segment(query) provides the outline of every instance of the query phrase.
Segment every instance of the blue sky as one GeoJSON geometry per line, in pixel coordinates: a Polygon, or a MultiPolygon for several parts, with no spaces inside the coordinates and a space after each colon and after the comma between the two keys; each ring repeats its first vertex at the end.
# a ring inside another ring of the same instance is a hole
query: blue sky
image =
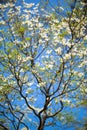
{"type": "Polygon", "coordinates": [[[41,0],[24,0],[28,3],[37,3],[41,0]]]}

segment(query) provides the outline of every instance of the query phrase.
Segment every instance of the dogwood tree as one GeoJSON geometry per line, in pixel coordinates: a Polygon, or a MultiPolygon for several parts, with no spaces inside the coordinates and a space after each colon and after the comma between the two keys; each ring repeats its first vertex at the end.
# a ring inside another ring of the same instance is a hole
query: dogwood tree
{"type": "Polygon", "coordinates": [[[76,7],[71,14],[69,11],[68,17],[62,17],[59,20],[54,13],[48,12],[42,9],[43,14],[39,8],[39,4],[35,5],[32,3],[28,4],[23,1],[20,6],[14,3],[8,3],[4,5],[0,4],[0,48],[1,46],[0,57],[0,92],[0,126],[2,129],[23,130],[27,130],[31,129],[42,130],[46,127],[55,125],[55,120],[64,121],[64,115],[62,114],[62,110],[68,108],[76,107],[84,97],[86,101],[87,88],[86,84],[87,80],[86,77],[87,77],[86,73],[87,69],[87,49],[86,40],[87,42],[86,29],[87,19],[81,11],[83,10],[83,3],[78,3],[76,7]],[[78,9],[78,5],[82,7],[78,9]]]}

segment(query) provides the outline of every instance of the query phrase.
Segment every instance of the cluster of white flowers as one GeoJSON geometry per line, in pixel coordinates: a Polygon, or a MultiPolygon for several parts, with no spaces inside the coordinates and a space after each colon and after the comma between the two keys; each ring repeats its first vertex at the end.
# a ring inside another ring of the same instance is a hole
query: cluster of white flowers
{"type": "Polygon", "coordinates": [[[54,51],[58,52],[56,53],[60,55],[62,54],[62,49],[63,48],[59,47],[54,51]]]}
{"type": "Polygon", "coordinates": [[[0,25],[5,25],[7,23],[5,21],[1,20],[0,23],[0,25]]]}
{"type": "Polygon", "coordinates": [[[34,6],[34,3],[27,3],[23,2],[24,7],[29,9],[30,8],[34,6]]]}
{"type": "Polygon", "coordinates": [[[4,41],[3,40],[2,36],[1,38],[0,36],[0,42],[4,41]]]}
{"type": "Polygon", "coordinates": [[[40,82],[38,85],[38,87],[44,87],[46,84],[46,82],[40,82]]]}
{"type": "Polygon", "coordinates": [[[28,128],[24,127],[20,130],[28,130],[26,129],[28,128]]]}
{"type": "MultiPolygon", "coordinates": [[[[32,86],[34,83],[34,81],[30,82],[27,83],[28,86],[32,86]]],[[[29,90],[31,89],[30,87],[29,90]]]]}
{"type": "Polygon", "coordinates": [[[79,68],[85,66],[87,63],[87,61],[85,59],[83,62],[82,61],[80,65],[78,65],[79,68]]]}
{"type": "Polygon", "coordinates": [[[63,102],[70,104],[71,100],[67,98],[68,99],[62,99],[63,102]]]}
{"type": "Polygon", "coordinates": [[[3,88],[3,86],[0,86],[0,92],[3,88]]]}
{"type": "Polygon", "coordinates": [[[66,61],[70,59],[71,57],[71,53],[67,54],[64,55],[64,60],[66,61]]]}
{"type": "Polygon", "coordinates": [[[51,49],[49,50],[46,51],[47,54],[51,54],[52,50],[51,49]]]}

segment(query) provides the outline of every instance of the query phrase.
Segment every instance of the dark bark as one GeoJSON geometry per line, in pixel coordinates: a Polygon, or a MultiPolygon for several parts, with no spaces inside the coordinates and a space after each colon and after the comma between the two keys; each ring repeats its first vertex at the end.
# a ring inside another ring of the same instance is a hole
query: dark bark
{"type": "Polygon", "coordinates": [[[0,124],[0,129],[5,130],[10,130],[2,124],[0,124]]]}
{"type": "Polygon", "coordinates": [[[5,4],[9,2],[15,2],[17,0],[0,0],[0,4],[5,4]]]}
{"type": "Polygon", "coordinates": [[[37,130],[44,130],[44,128],[46,120],[46,116],[45,114],[42,118],[44,119],[40,119],[40,122],[37,130]]]}
{"type": "Polygon", "coordinates": [[[0,0],[0,3],[3,4],[9,1],[7,0],[0,0]]]}

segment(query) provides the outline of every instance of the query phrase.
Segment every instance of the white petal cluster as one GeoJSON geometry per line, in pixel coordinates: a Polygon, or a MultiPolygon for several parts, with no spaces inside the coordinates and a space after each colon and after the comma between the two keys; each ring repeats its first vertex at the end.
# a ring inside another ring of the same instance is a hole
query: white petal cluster
{"type": "Polygon", "coordinates": [[[56,53],[60,55],[62,54],[62,50],[61,47],[59,47],[54,51],[58,52],[56,53]]]}
{"type": "Polygon", "coordinates": [[[71,53],[67,54],[64,55],[64,60],[66,61],[70,59],[71,57],[71,53]]]}
{"type": "Polygon", "coordinates": [[[24,2],[23,5],[24,3],[24,7],[29,9],[30,8],[34,6],[34,3],[30,3],[30,4],[24,2]]]}
{"type": "Polygon", "coordinates": [[[38,84],[38,87],[44,87],[46,84],[46,82],[42,82],[38,84]]]}
{"type": "Polygon", "coordinates": [[[28,130],[26,129],[28,128],[24,127],[20,130],[28,130]]]}

